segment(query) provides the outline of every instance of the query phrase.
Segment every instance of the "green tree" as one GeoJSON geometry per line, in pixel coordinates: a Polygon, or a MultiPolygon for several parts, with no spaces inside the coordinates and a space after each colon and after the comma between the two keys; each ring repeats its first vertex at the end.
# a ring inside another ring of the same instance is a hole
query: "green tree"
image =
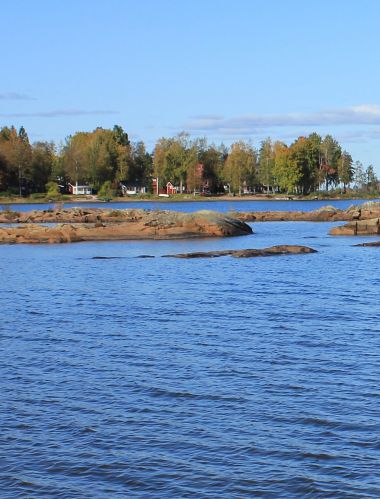
{"type": "Polygon", "coordinates": [[[378,179],[375,173],[373,165],[369,165],[366,170],[365,173],[366,177],[367,191],[372,192],[376,192],[378,189],[378,179]]]}
{"type": "Polygon", "coordinates": [[[198,147],[198,155],[199,161],[203,166],[203,178],[210,192],[214,193],[223,192],[222,171],[223,171],[224,157],[223,153],[219,147],[219,149],[213,144],[207,147],[207,143],[203,142],[202,147],[198,147]]]}
{"type": "Polygon", "coordinates": [[[288,162],[289,173],[288,175],[290,191],[305,194],[309,193],[312,183],[312,179],[310,157],[309,141],[304,137],[299,137],[296,141],[292,143],[289,149],[288,162]]]}
{"type": "Polygon", "coordinates": [[[189,138],[188,134],[182,132],[175,137],[170,139],[162,138],[156,143],[153,156],[153,168],[154,174],[159,180],[160,185],[164,185],[169,181],[179,186],[181,193],[186,180],[187,173],[194,163],[194,152],[196,148],[189,138]]]}
{"type": "Polygon", "coordinates": [[[288,148],[285,144],[279,142],[275,144],[275,164],[273,172],[275,177],[275,183],[279,186],[280,190],[285,191],[289,194],[296,191],[302,179],[302,169],[299,163],[298,157],[296,149],[297,145],[292,148],[288,148]]]}
{"type": "Polygon", "coordinates": [[[157,180],[157,188],[164,185],[168,180],[168,164],[167,157],[169,148],[171,143],[169,139],[164,138],[160,138],[157,142],[154,149],[153,156],[153,173],[157,180]]]}
{"type": "Polygon", "coordinates": [[[224,167],[224,178],[229,183],[231,191],[240,195],[242,195],[243,185],[252,185],[255,181],[256,159],[256,153],[253,147],[249,144],[243,141],[239,141],[232,144],[231,147],[230,152],[226,160],[224,167]]]}
{"type": "Polygon", "coordinates": [[[54,181],[50,181],[46,183],[45,188],[45,189],[47,193],[47,197],[51,198],[55,198],[59,196],[60,194],[59,188],[58,184],[54,181]]]}
{"type": "Polygon", "coordinates": [[[341,157],[341,148],[338,142],[330,135],[326,135],[323,140],[321,144],[321,154],[320,177],[320,182],[325,184],[326,192],[328,189],[330,184],[337,184],[339,180],[338,173],[338,167],[339,161],[341,157]]]}
{"type": "Polygon", "coordinates": [[[354,172],[353,165],[353,161],[351,155],[347,151],[343,151],[340,159],[338,162],[338,172],[339,180],[343,185],[343,191],[345,194],[347,186],[352,182],[354,172]]]}
{"type": "Polygon", "coordinates": [[[46,185],[51,177],[55,160],[55,147],[53,142],[44,142],[40,141],[33,144],[32,149],[31,171],[31,175],[33,186],[33,190],[36,192],[44,192],[46,185]]]}
{"type": "Polygon", "coordinates": [[[130,159],[130,147],[128,137],[122,130],[120,126],[113,130],[105,129],[99,127],[92,132],[79,132],[67,139],[65,145],[62,150],[62,164],[64,173],[71,181],[80,183],[84,182],[91,183],[94,188],[99,188],[104,182],[109,181],[116,187],[119,181],[123,179],[128,169],[128,163],[130,159]]]}
{"type": "Polygon", "coordinates": [[[62,162],[65,174],[69,178],[72,183],[83,183],[90,180],[90,173],[88,155],[89,133],[83,132],[77,132],[74,136],[70,136],[66,139],[66,143],[62,150],[62,162]]]}
{"type": "Polygon", "coordinates": [[[131,145],[129,140],[128,135],[121,126],[115,125],[113,129],[113,137],[116,144],[117,166],[116,182],[122,182],[127,180],[129,175],[129,166],[131,159],[131,145]]]}
{"type": "Polygon", "coordinates": [[[98,197],[107,201],[112,199],[116,193],[114,189],[110,180],[108,180],[103,183],[98,192],[98,197]]]}
{"type": "Polygon", "coordinates": [[[186,150],[185,159],[186,175],[187,185],[187,189],[194,192],[196,191],[200,191],[202,188],[204,180],[204,166],[198,160],[198,150],[195,144],[193,146],[186,150]]]}
{"type": "Polygon", "coordinates": [[[114,125],[113,130],[112,129],[114,139],[117,144],[127,147],[131,144],[130,143],[128,135],[123,129],[120,125],[114,125]]]}
{"type": "Polygon", "coordinates": [[[366,184],[367,177],[363,165],[360,161],[356,161],[354,167],[354,173],[353,180],[354,178],[355,187],[359,190],[363,190],[366,184]]]}
{"type": "Polygon", "coordinates": [[[107,181],[115,184],[115,181],[118,169],[118,150],[114,135],[112,131],[99,128],[89,135],[89,142],[87,146],[87,159],[90,171],[90,181],[95,188],[98,188],[107,181]]]}
{"type": "Polygon", "coordinates": [[[307,149],[308,165],[307,170],[304,170],[303,183],[303,188],[305,193],[308,193],[312,191],[317,191],[319,187],[319,169],[321,158],[321,147],[322,139],[320,135],[314,132],[306,138],[307,142],[307,149]]]}
{"type": "Polygon", "coordinates": [[[273,146],[271,139],[267,138],[261,142],[259,153],[258,168],[258,177],[259,181],[262,185],[266,187],[267,192],[269,194],[271,187],[273,191],[273,171],[275,163],[274,153],[273,146]]]}
{"type": "Polygon", "coordinates": [[[0,134],[0,152],[2,167],[2,183],[4,190],[9,190],[16,192],[20,195],[24,195],[28,193],[29,186],[31,179],[30,169],[32,153],[28,137],[25,130],[22,126],[17,134],[15,127],[2,127],[0,134]]]}
{"type": "Polygon", "coordinates": [[[32,180],[31,167],[32,151],[28,136],[24,127],[21,126],[18,133],[18,139],[15,145],[16,147],[17,163],[19,179],[19,195],[25,195],[29,193],[30,189],[30,185],[32,180]]]}
{"type": "Polygon", "coordinates": [[[143,185],[142,184],[148,185],[151,182],[152,168],[152,157],[146,150],[145,144],[141,141],[137,142],[131,143],[131,148],[129,161],[128,166],[128,175],[125,180],[131,183],[143,185]]]}

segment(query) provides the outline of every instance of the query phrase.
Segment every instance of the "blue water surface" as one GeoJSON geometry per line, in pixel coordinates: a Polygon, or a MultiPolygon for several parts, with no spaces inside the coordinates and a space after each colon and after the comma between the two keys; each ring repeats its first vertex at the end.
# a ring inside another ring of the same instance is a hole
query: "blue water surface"
{"type": "Polygon", "coordinates": [[[0,483],[1,497],[102,498],[106,497],[177,498],[323,497],[376,498],[380,496],[380,317],[379,302],[380,248],[352,247],[356,243],[378,239],[327,236],[331,223],[283,222],[253,224],[254,235],[233,238],[172,241],[138,241],[42,245],[0,245],[0,390],[1,396],[0,483]],[[265,247],[275,244],[303,244],[317,249],[319,253],[249,259],[222,258],[189,260],[160,258],[167,253],[265,247]],[[149,259],[134,258],[142,254],[156,256],[149,259]],[[116,258],[92,259],[99,256],[116,258]]]}
{"type": "MultiPolygon", "coordinates": [[[[302,201],[280,200],[251,200],[247,201],[243,199],[241,200],[225,200],[215,201],[211,200],[193,201],[179,201],[181,202],[162,200],[164,201],[143,201],[111,202],[107,203],[101,202],[87,202],[65,203],[64,208],[78,207],[85,208],[132,209],[132,208],[160,210],[169,210],[185,212],[192,212],[200,210],[214,210],[219,212],[238,211],[310,211],[329,205],[341,209],[345,209],[352,205],[362,204],[365,200],[358,199],[354,200],[345,199],[343,200],[318,200],[302,201]]],[[[31,204],[19,204],[11,205],[11,209],[18,211],[45,210],[54,208],[55,203],[35,203],[31,204]]]]}

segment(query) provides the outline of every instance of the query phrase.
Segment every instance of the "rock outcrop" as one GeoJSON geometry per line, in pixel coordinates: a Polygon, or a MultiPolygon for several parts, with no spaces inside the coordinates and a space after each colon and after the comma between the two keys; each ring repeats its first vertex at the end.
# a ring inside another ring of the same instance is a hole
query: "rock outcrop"
{"type": "Polygon", "coordinates": [[[320,222],[343,221],[368,220],[373,218],[380,217],[380,202],[369,202],[359,205],[353,205],[345,210],[341,210],[332,206],[325,206],[313,211],[273,211],[251,212],[240,212],[235,214],[239,219],[247,222],[252,221],[258,222],[261,221],[307,221],[320,222]]]}
{"type": "Polygon", "coordinates": [[[373,219],[352,221],[346,224],[341,226],[333,227],[329,232],[330,235],[343,235],[347,236],[366,235],[376,235],[380,234],[380,218],[375,218],[373,219]]]}
{"type": "Polygon", "coordinates": [[[188,214],[169,211],[128,210],[128,214],[124,215],[120,221],[107,222],[100,220],[83,223],[58,224],[54,226],[44,226],[32,223],[0,228],[0,243],[59,243],[85,241],[144,239],[168,239],[202,237],[221,237],[247,235],[252,233],[251,227],[242,221],[212,211],[202,211],[188,214]]]}
{"type": "Polygon", "coordinates": [[[290,254],[306,254],[315,253],[318,251],[310,247],[295,245],[278,245],[267,248],[259,249],[226,250],[205,252],[179,253],[181,254],[163,255],[167,258],[182,258],[186,259],[205,258],[215,258],[225,256],[231,256],[235,258],[248,258],[264,256],[289,255],[290,254]]]}
{"type": "MultiPolygon", "coordinates": [[[[37,210],[29,212],[20,212],[8,210],[0,211],[0,223],[95,223],[99,222],[106,223],[127,222],[134,221],[145,218],[148,210],[136,209],[111,209],[89,208],[71,208],[67,209],[59,209],[37,210]]],[[[380,202],[368,202],[360,205],[353,205],[344,211],[331,206],[325,206],[313,211],[266,211],[244,212],[234,212],[228,217],[246,222],[260,221],[344,221],[365,220],[375,218],[380,218],[380,202]]],[[[152,211],[149,213],[171,213],[166,211],[156,212],[152,211]]]]}

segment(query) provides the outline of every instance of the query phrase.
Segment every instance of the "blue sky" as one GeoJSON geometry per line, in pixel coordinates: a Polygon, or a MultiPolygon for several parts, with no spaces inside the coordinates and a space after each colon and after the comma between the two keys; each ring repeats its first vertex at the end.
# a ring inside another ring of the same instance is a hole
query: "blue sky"
{"type": "Polygon", "coordinates": [[[239,139],[251,140],[256,147],[267,136],[290,143],[297,136],[316,131],[321,134],[332,133],[356,159],[367,165],[372,163],[380,175],[380,32],[379,28],[380,4],[379,0],[229,0],[110,0],[106,2],[95,0],[22,0],[17,2],[3,2],[1,6],[0,125],[25,126],[32,140],[52,140],[59,142],[77,131],[121,124],[133,140],[144,140],[150,151],[158,137],[174,135],[184,129],[194,136],[207,136],[210,141],[229,143],[239,139]]]}

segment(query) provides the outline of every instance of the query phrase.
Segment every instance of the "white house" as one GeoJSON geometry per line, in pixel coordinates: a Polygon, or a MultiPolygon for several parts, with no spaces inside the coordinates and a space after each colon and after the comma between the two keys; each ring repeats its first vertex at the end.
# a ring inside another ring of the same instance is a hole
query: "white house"
{"type": "Polygon", "coordinates": [[[135,195],[139,193],[144,194],[148,191],[147,190],[145,186],[141,185],[126,185],[121,183],[120,185],[122,190],[123,196],[128,195],[135,195]]]}
{"type": "Polygon", "coordinates": [[[78,185],[77,181],[75,185],[73,185],[69,183],[69,188],[71,193],[75,195],[91,195],[92,193],[92,188],[87,185],[78,185]]]}

